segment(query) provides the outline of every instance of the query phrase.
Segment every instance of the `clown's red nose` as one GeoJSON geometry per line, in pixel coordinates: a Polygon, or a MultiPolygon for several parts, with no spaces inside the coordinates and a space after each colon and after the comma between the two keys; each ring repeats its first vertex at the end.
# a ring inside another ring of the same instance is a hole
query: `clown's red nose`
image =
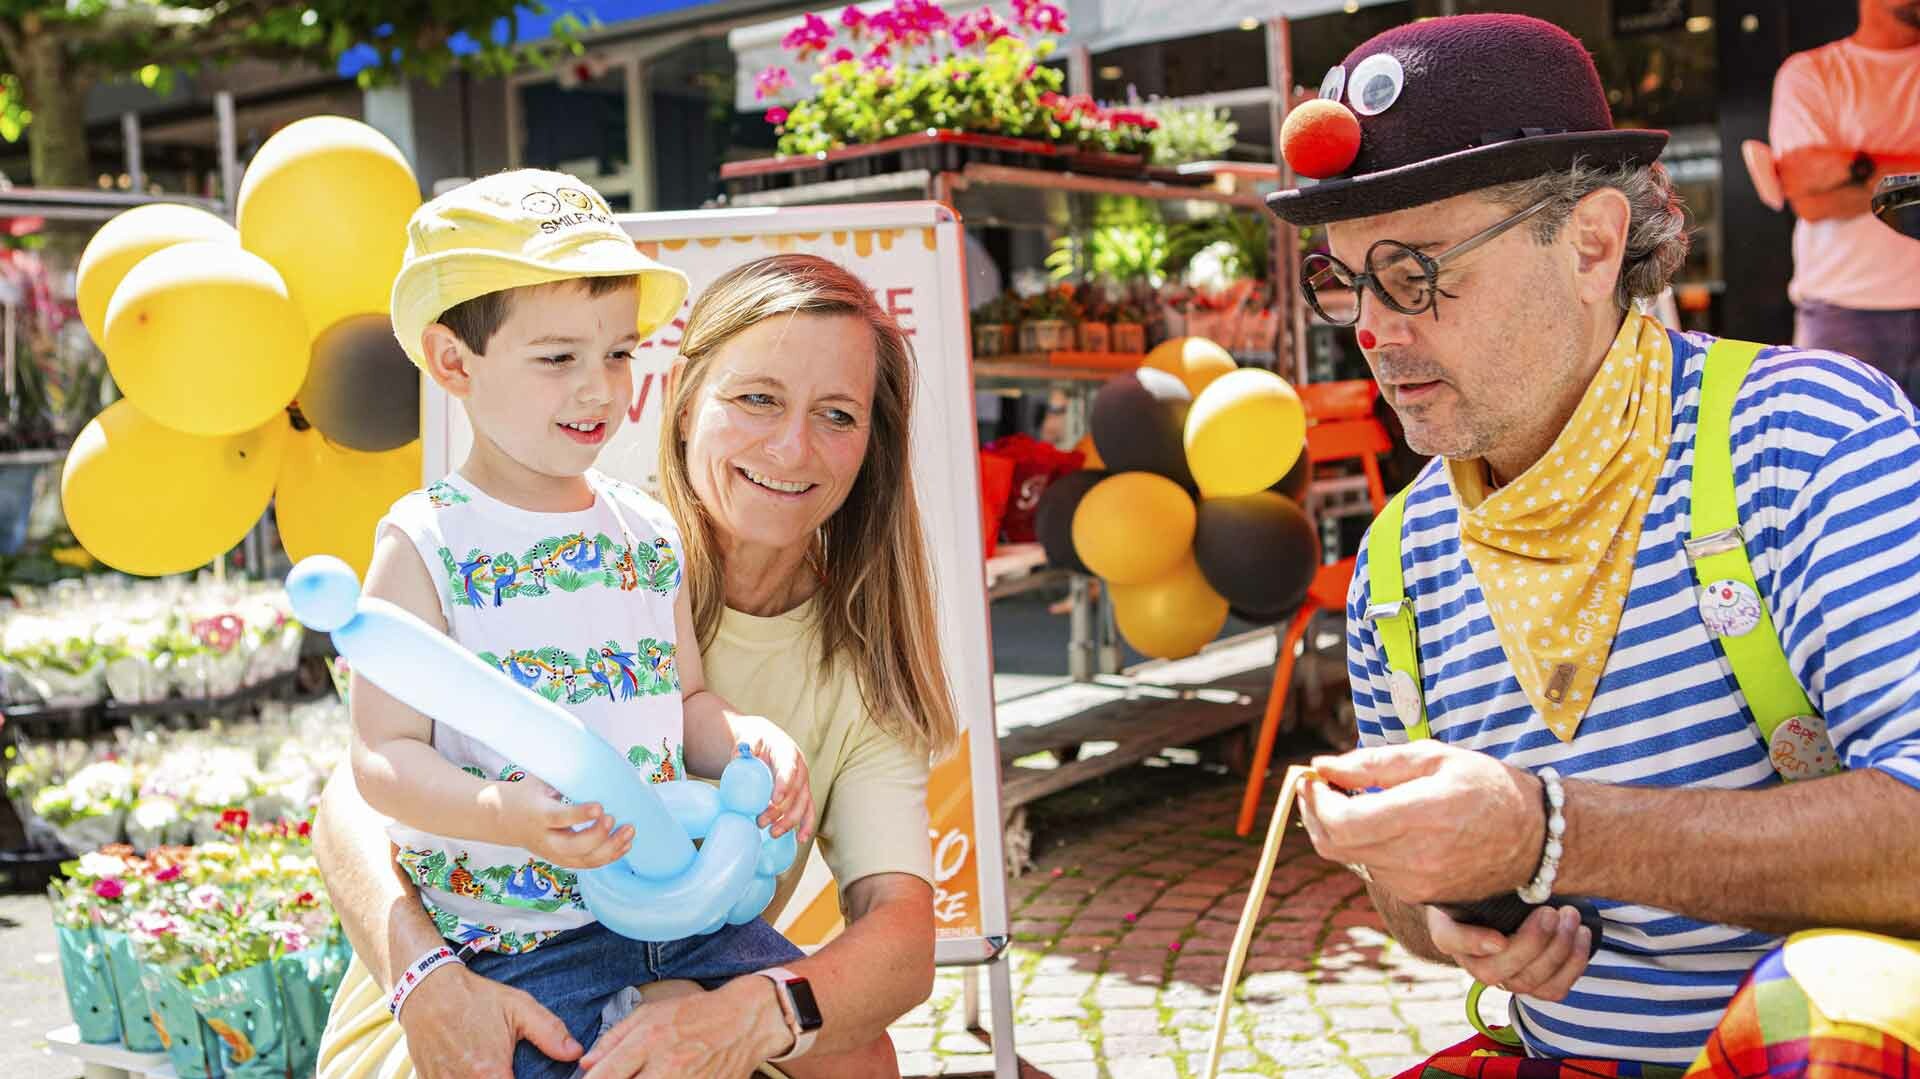
{"type": "Polygon", "coordinates": [[[1377,342],[1377,337],[1369,330],[1362,329],[1357,332],[1356,338],[1359,344],[1363,349],[1373,349],[1377,342]]]}

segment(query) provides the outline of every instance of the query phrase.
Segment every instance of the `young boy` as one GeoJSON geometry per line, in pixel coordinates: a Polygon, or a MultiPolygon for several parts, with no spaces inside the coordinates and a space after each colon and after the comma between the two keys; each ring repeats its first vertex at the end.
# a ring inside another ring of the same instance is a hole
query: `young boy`
{"type": "MultiPolygon", "coordinates": [[[[365,589],[434,624],[523,685],[565,707],[609,742],[649,781],[719,773],[738,743],[751,745],[776,776],[773,803],[760,823],[809,838],[813,818],[805,764],[793,740],[764,718],[738,715],[705,686],[689,600],[681,588],[680,535],[660,503],[591,469],[625,416],[632,396],[631,353],[648,334],[678,311],[688,286],[683,275],[640,254],[594,189],[564,174],[522,169],[485,178],[438,197],[415,212],[392,304],[396,333],[407,355],[463,406],[473,430],[473,448],[456,473],[397,502],[380,527],[365,589]]],[[[409,710],[371,684],[357,679],[352,691],[354,778],[368,803],[390,817],[399,859],[449,944],[412,965],[390,1002],[396,1016],[410,986],[437,963],[466,960],[475,972],[527,991],[560,1018],[580,1045],[593,1043],[607,1002],[628,987],[672,977],[708,986],[796,959],[803,954],[761,919],[697,938],[651,946],[613,934],[585,910],[572,870],[600,867],[624,856],[636,837],[592,804],[572,805],[496,751],[409,710]]],[[[515,1076],[569,1076],[576,1070],[522,1042],[514,1056],[515,1076]]]]}

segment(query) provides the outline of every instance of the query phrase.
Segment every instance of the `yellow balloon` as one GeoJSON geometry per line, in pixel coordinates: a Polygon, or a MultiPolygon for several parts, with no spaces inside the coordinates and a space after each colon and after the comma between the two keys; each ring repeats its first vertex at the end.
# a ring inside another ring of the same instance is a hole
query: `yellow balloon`
{"type": "Polygon", "coordinates": [[[253,429],[285,408],[305,379],[311,351],[305,327],[278,274],[262,258],[236,247],[204,241],[171,245],[143,259],[130,270],[115,293],[107,311],[105,351],[112,374],[127,398],[154,420],[190,434],[220,436],[253,429]]]}
{"type": "Polygon", "coordinates": [[[1221,376],[1196,397],[1185,422],[1184,443],[1188,464],[1204,498],[1248,495],[1268,488],[1285,476],[1299,455],[1304,440],[1305,412],[1299,397],[1285,380],[1265,369],[1245,368],[1221,376]]]}
{"type": "Polygon", "coordinates": [[[280,467],[275,497],[275,514],[283,546],[294,562],[315,554],[335,555],[348,563],[364,580],[373,550],[376,526],[397,499],[422,485],[423,451],[419,439],[394,450],[367,454],[341,447],[328,441],[315,429],[292,433],[280,467]]]}
{"type": "Polygon", "coordinates": [[[1166,659],[1177,659],[1192,655],[1219,635],[1228,615],[1229,604],[1206,581],[1193,557],[1188,556],[1167,574],[1143,584],[1112,586],[1112,595],[1117,626],[1129,644],[1144,655],[1166,659]]]}
{"type": "Polygon", "coordinates": [[[93,341],[104,349],[106,315],[113,292],[131,268],[149,254],[173,244],[195,241],[211,241],[238,247],[238,235],[233,226],[209,212],[187,205],[159,203],[136,207],[116,215],[96,232],[83,251],[77,270],[77,303],[82,321],[93,341]]]}
{"type": "Polygon", "coordinates": [[[1089,570],[1115,584],[1134,584],[1149,581],[1166,573],[1191,553],[1197,513],[1189,493],[1170,479],[1148,472],[1126,472],[1105,478],[1088,490],[1075,510],[1070,530],[1075,550],[1089,570]]]}
{"type": "Polygon", "coordinates": [[[1145,366],[1153,367],[1181,378],[1191,394],[1196,397],[1217,378],[1237,369],[1237,363],[1226,349],[1209,339],[1198,337],[1179,337],[1163,342],[1148,353],[1145,359],[1145,366]]]}
{"type": "Polygon", "coordinates": [[[389,311],[390,292],[404,254],[408,219],[421,202],[419,184],[401,151],[380,132],[361,122],[337,116],[315,116],[291,123],[268,139],[249,164],[238,194],[236,218],[242,245],[269,261],[283,276],[311,335],[317,337],[343,317],[389,311]]]}
{"type": "Polygon", "coordinates": [[[107,407],[82,430],[69,453],[61,485],[62,507],[75,536],[92,556],[122,572],[147,576],[186,572],[220,557],[238,543],[264,514],[277,474],[290,425],[280,416],[243,434],[213,438],[190,435],[153,421],[124,399],[107,407]]]}

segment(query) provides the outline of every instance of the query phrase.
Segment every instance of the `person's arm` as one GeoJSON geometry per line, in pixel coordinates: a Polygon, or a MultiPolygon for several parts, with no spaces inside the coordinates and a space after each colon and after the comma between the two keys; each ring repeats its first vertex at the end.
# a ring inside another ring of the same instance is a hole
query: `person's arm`
{"type": "Polygon", "coordinates": [[[1868,153],[1873,168],[1864,180],[1855,180],[1853,170],[1858,151],[1823,147],[1806,147],[1775,158],[1783,192],[1788,198],[1797,217],[1810,221],[1858,216],[1870,213],[1872,193],[1881,180],[1892,175],[1920,171],[1920,155],[1892,153],[1868,153]]]}
{"type": "Polygon", "coordinates": [[[784,730],[764,717],[739,714],[727,701],[707,687],[688,591],[681,589],[675,601],[676,657],[682,702],[684,756],[688,771],[697,776],[716,779],[743,743],[769,767],[775,782],[768,808],[756,821],[776,836],[797,829],[796,841],[806,844],[814,835],[814,806],[807,763],[797,744],[784,730]]]}
{"type": "MultiPolygon", "coordinates": [[[[441,756],[431,744],[432,722],[355,672],[351,677],[350,712],[354,730],[350,759],[356,788],[371,808],[409,827],[449,837],[503,842],[530,850],[552,863],[580,869],[603,865],[624,854],[633,834],[630,827],[616,828],[595,803],[568,805],[536,783],[481,780],[441,756]],[[591,821],[597,826],[575,832],[572,828],[591,821]]],[[[447,632],[435,585],[417,550],[397,527],[388,526],[378,537],[364,592],[405,609],[441,633],[447,632]]]]}
{"type": "MultiPolygon", "coordinates": [[[[365,803],[354,786],[350,768],[340,767],[324,788],[314,828],[315,856],[330,898],[356,956],[386,994],[408,964],[444,942],[410,882],[394,862],[385,831],[386,820],[365,803]]],[[[410,1053],[421,1079],[462,1079],[511,1075],[511,1056],[518,1041],[527,1039],[555,1060],[575,1059],[583,1051],[558,1018],[525,993],[486,979],[457,964],[444,964],[430,973],[409,995],[398,1019],[407,1036],[399,1051],[410,1053]]],[[[336,1045],[335,1056],[348,1051],[336,1045]]],[[[369,1046],[368,1052],[390,1050],[369,1046]]]]}

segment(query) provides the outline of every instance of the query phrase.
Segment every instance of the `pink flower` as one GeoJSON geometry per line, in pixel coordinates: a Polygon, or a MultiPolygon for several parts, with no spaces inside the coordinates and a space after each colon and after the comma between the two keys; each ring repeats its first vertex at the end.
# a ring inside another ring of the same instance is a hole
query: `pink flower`
{"type": "Polygon", "coordinates": [[[951,74],[951,78],[954,83],[964,83],[970,78],[970,72],[964,69],[955,69],[951,74]]]}
{"type": "Polygon", "coordinates": [[[1169,950],[1176,952],[1180,950],[1181,944],[1177,941],[1169,944],[1169,950]]]}
{"type": "Polygon", "coordinates": [[[156,882],[164,883],[173,881],[182,875],[182,867],[176,863],[170,863],[154,871],[153,878],[156,882]]]}
{"type": "Polygon", "coordinates": [[[824,49],[833,38],[835,31],[826,21],[816,14],[810,13],[804,16],[802,24],[794,28],[784,35],[781,42],[782,47],[789,50],[798,50],[802,59],[824,49]]]}
{"type": "Polygon", "coordinates": [[[207,884],[196,887],[189,891],[187,898],[190,909],[202,912],[219,910],[223,903],[224,896],[220,888],[215,885],[207,884]]]}
{"type": "Polygon", "coordinates": [[[1064,10],[1052,3],[1043,3],[1033,10],[1031,21],[1032,28],[1042,33],[1055,34],[1066,34],[1067,24],[1064,10]]]}
{"type": "Polygon", "coordinates": [[[157,938],[174,934],[179,931],[179,923],[172,915],[161,909],[155,908],[135,913],[130,920],[131,927],[135,933],[151,938],[157,938]]]}
{"type": "Polygon", "coordinates": [[[857,59],[855,52],[847,47],[843,46],[836,49],[828,56],[827,61],[834,64],[848,62],[857,59]]]}
{"type": "Polygon", "coordinates": [[[92,890],[97,897],[108,900],[117,900],[124,895],[125,888],[117,878],[102,878],[94,883],[92,890]]]}
{"type": "Polygon", "coordinates": [[[955,43],[962,47],[968,47],[978,42],[988,44],[1010,34],[1011,30],[992,8],[980,8],[964,14],[954,21],[950,31],[955,43]]]}
{"type": "Polygon", "coordinates": [[[879,70],[887,68],[892,52],[886,43],[876,43],[869,52],[862,57],[863,66],[869,70],[879,70]]]}
{"type": "Polygon", "coordinates": [[[1136,922],[1138,917],[1137,913],[1129,913],[1124,916],[1124,920],[1130,924],[1136,922]]]}
{"type": "Polygon", "coordinates": [[[767,110],[765,114],[765,121],[772,125],[777,126],[785,124],[790,114],[787,109],[780,107],[774,107],[767,110]]]}
{"type": "Polygon", "coordinates": [[[309,940],[305,929],[298,925],[290,923],[276,923],[270,932],[271,937],[285,948],[287,952],[299,952],[308,948],[309,940]]]}
{"type": "Polygon", "coordinates": [[[793,79],[788,69],[780,66],[773,66],[759,73],[755,81],[755,99],[763,99],[777,94],[793,85],[793,79]]]}
{"type": "Polygon", "coordinates": [[[842,11],[839,18],[841,25],[858,35],[866,29],[869,21],[867,16],[854,4],[849,4],[842,11]]]}

